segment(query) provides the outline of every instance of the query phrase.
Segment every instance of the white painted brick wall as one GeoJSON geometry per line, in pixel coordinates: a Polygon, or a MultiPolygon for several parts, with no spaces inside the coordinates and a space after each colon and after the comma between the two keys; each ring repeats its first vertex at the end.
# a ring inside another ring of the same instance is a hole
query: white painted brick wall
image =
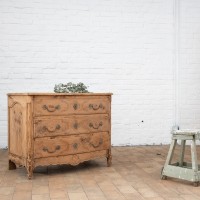
{"type": "Polygon", "coordinates": [[[180,128],[200,128],[200,1],[196,0],[182,0],[180,3],[180,81],[179,85],[180,91],[179,90],[180,112],[180,128]]]}
{"type": "Polygon", "coordinates": [[[92,92],[113,92],[112,111],[112,145],[166,144],[170,142],[170,131],[175,122],[175,86],[174,75],[175,71],[174,58],[174,0],[66,0],[0,0],[0,7],[0,111],[0,147],[7,147],[7,100],[6,93],[11,92],[52,92],[55,83],[84,82],[92,92]]]}

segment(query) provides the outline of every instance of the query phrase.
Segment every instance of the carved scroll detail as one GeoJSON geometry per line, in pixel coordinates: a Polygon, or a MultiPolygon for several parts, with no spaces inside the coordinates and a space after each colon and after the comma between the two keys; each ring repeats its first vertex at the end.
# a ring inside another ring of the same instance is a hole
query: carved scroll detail
{"type": "Polygon", "coordinates": [[[81,162],[78,155],[73,155],[71,159],[71,163],[72,165],[76,165],[80,163],[81,162]]]}
{"type": "Polygon", "coordinates": [[[11,108],[13,107],[17,104],[21,105],[19,102],[15,101],[14,100],[12,97],[9,97],[9,102],[8,107],[11,108]]]}

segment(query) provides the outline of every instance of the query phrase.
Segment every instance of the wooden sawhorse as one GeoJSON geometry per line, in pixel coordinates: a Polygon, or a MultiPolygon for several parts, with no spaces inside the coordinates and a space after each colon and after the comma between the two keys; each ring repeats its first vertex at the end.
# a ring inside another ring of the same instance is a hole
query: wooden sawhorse
{"type": "Polygon", "coordinates": [[[167,177],[171,177],[189,181],[191,181],[195,187],[199,185],[200,177],[200,167],[198,164],[197,159],[196,144],[196,140],[200,138],[200,130],[174,130],[172,133],[172,140],[167,157],[165,164],[161,172],[161,179],[166,179],[167,177]],[[184,162],[184,157],[186,140],[190,140],[191,142],[191,157],[192,163],[184,162]],[[173,157],[174,151],[177,143],[177,139],[181,141],[181,148],[178,162],[172,164],[171,162],[173,157]]]}

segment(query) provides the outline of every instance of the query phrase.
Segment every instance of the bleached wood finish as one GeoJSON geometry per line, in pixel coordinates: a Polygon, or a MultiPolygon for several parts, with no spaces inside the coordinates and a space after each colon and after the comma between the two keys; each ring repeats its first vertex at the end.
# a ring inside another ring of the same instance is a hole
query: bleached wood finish
{"type": "Polygon", "coordinates": [[[14,169],[19,165],[25,166],[27,170],[29,179],[32,179],[33,171],[36,166],[47,165],[67,164],[76,165],[82,162],[100,157],[107,157],[107,166],[111,166],[111,93],[98,93],[76,94],[39,93],[13,93],[8,95],[8,127],[9,165],[9,169],[14,169]]]}

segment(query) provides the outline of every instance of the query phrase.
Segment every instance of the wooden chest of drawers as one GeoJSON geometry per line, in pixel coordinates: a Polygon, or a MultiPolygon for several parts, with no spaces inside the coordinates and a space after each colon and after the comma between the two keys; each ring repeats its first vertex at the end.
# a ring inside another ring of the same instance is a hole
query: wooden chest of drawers
{"type": "Polygon", "coordinates": [[[15,169],[18,164],[26,167],[28,174],[28,178],[32,178],[34,167],[41,166],[63,164],[67,164],[76,165],[85,161],[101,157],[107,157],[107,166],[111,166],[111,93],[89,93],[85,94],[41,93],[15,93],[11,94],[8,94],[8,135],[9,165],[9,169],[15,169]]]}

